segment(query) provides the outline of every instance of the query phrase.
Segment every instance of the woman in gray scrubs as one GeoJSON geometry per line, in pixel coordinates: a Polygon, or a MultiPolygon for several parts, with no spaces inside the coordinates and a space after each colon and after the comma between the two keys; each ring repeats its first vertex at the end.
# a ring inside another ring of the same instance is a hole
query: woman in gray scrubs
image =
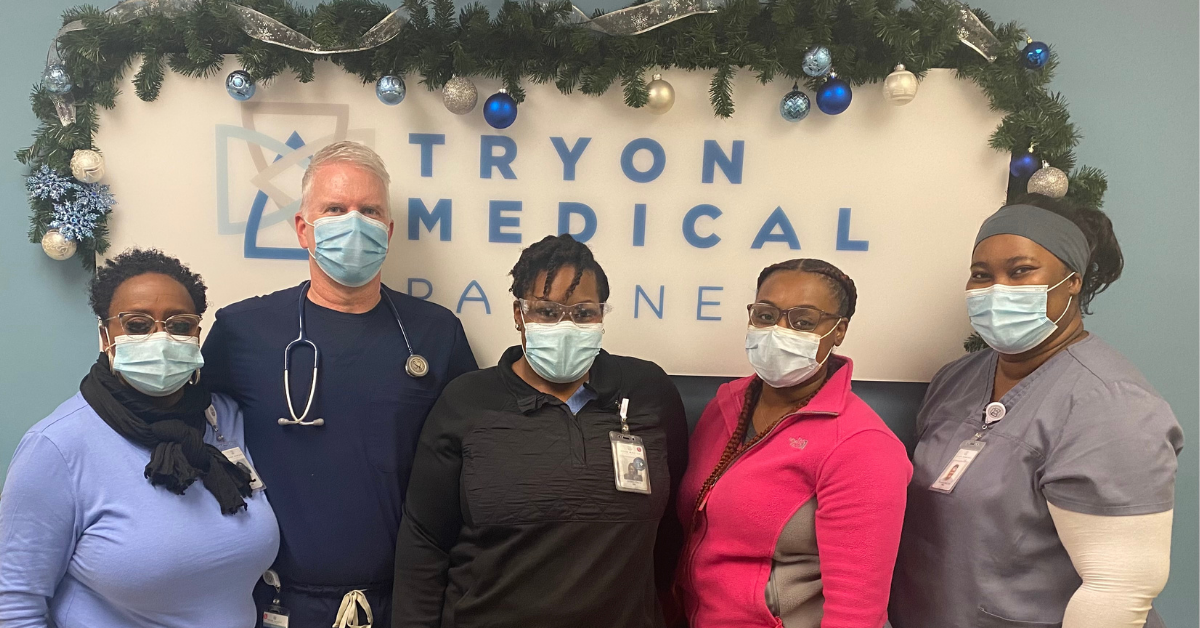
{"type": "Polygon", "coordinates": [[[889,611],[894,628],[1113,628],[1117,626],[1163,626],[1150,604],[1167,581],[1175,475],[1183,434],[1169,406],[1134,367],[1114,349],[1084,329],[1083,319],[1094,296],[1118,279],[1124,262],[1110,222],[1102,212],[1033,194],[998,211],[984,223],[976,239],[966,297],[971,324],[991,348],[947,364],[932,380],[918,418],[914,470],[889,611]]]}

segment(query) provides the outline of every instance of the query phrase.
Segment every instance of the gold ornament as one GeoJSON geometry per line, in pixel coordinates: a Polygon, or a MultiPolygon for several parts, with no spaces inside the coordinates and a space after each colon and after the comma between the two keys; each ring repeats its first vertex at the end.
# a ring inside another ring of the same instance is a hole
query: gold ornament
{"type": "Polygon", "coordinates": [[[45,253],[51,258],[60,261],[65,260],[73,256],[77,250],[77,246],[76,242],[66,239],[58,230],[53,229],[46,232],[41,241],[41,245],[45,253]]]}
{"type": "Polygon", "coordinates": [[[894,106],[900,106],[912,101],[918,91],[918,81],[914,74],[906,70],[904,64],[898,64],[893,72],[886,77],[884,84],[885,99],[894,106]]]}
{"type": "Polygon", "coordinates": [[[74,152],[70,164],[71,172],[76,179],[85,183],[95,183],[102,179],[105,174],[105,163],[103,157],[97,151],[86,149],[79,149],[74,152]]]}
{"type": "Polygon", "coordinates": [[[1027,185],[1027,192],[1038,194],[1057,199],[1066,196],[1068,189],[1068,176],[1061,170],[1051,166],[1043,160],[1042,168],[1035,172],[1030,178],[1027,185]]]}
{"type": "Polygon", "coordinates": [[[647,85],[648,93],[648,99],[645,108],[652,113],[659,115],[663,114],[671,109],[675,101],[675,93],[673,88],[670,83],[662,79],[661,74],[653,74],[653,80],[647,85]]]}
{"type": "Polygon", "coordinates": [[[443,87],[443,101],[446,108],[457,115],[464,115],[470,113],[476,106],[478,95],[475,85],[469,79],[462,77],[454,77],[443,87]]]}

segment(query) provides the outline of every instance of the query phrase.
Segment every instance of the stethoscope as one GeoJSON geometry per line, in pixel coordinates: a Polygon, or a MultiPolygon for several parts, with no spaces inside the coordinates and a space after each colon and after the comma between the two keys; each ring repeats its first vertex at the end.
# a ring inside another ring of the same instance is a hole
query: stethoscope
{"type": "MultiPolygon", "coordinates": [[[[319,351],[315,343],[307,338],[305,327],[305,304],[310,282],[306,280],[301,286],[298,304],[299,334],[296,339],[288,343],[284,352],[284,366],[283,373],[285,392],[285,398],[291,419],[279,417],[278,424],[282,426],[292,425],[311,426],[324,426],[324,419],[306,420],[315,396],[319,366],[319,351]],[[290,357],[292,349],[301,343],[312,348],[314,365],[309,395],[303,413],[297,418],[291,399],[290,388],[290,357]]],[[[429,364],[425,358],[414,352],[399,313],[387,292],[381,289],[381,296],[391,311],[400,329],[409,354],[404,368],[410,377],[419,378],[428,374],[429,364]]]]}

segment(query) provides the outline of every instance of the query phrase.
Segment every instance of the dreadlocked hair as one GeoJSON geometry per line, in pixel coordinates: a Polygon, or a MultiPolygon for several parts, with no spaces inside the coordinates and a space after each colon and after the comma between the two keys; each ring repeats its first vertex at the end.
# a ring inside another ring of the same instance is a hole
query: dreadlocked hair
{"type": "Polygon", "coordinates": [[[1091,314],[1090,303],[1095,296],[1105,290],[1120,277],[1123,269],[1123,255],[1108,216],[1098,209],[1078,205],[1065,199],[1056,199],[1038,194],[1024,194],[1011,204],[1022,204],[1035,206],[1057,214],[1071,221],[1083,232],[1089,247],[1089,257],[1086,268],[1082,269],[1081,277],[1082,283],[1079,299],[1082,314],[1091,314]]]}
{"type": "Polygon", "coordinates": [[[595,275],[600,302],[606,302],[609,296],[609,286],[607,278],[603,270],[594,258],[588,246],[576,240],[569,233],[556,236],[548,236],[524,249],[515,265],[510,272],[513,280],[510,290],[515,297],[522,298],[530,294],[536,297],[547,298],[558,270],[569,267],[574,269],[575,273],[566,295],[571,295],[580,282],[584,273],[591,272],[595,275]],[[545,283],[540,289],[540,294],[535,291],[534,282],[541,271],[546,273],[545,283]]]}
{"type": "Polygon", "coordinates": [[[854,282],[849,276],[833,265],[820,259],[804,258],[785,261],[766,267],[758,277],[757,288],[761,288],[764,283],[772,274],[782,271],[799,271],[811,273],[822,276],[833,291],[838,301],[838,310],[835,314],[849,320],[856,311],[857,293],[854,282]]]}
{"type": "MultiPolygon", "coordinates": [[[[694,507],[698,510],[717,481],[728,469],[738,457],[742,453],[770,434],[778,423],[788,415],[782,417],[766,429],[758,433],[747,443],[745,438],[764,387],[764,381],[756,375],[747,387],[737,425],[730,437],[715,468],[702,485],[694,507]]],[[[823,389],[824,381],[819,387],[797,403],[795,410],[803,408],[823,389]]]]}

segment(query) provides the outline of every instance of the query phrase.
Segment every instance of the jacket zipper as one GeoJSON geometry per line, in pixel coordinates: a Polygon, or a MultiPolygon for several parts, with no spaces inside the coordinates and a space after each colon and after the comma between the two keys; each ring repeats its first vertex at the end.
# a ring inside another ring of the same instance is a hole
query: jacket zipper
{"type": "MultiPolygon", "coordinates": [[[[783,418],[766,431],[760,439],[739,453],[729,465],[724,473],[715,481],[701,502],[697,505],[693,514],[693,533],[696,520],[696,516],[705,510],[708,500],[716,488],[716,484],[725,476],[732,471],[737,462],[753,449],[770,438],[777,429],[787,421],[802,416],[837,416],[837,412],[797,412],[783,418]]],[[[694,581],[691,575],[690,567],[699,548],[707,533],[707,525],[704,535],[693,544],[689,550],[687,561],[684,565],[684,573],[687,574],[689,586],[694,585],[694,581]]],[[[689,616],[689,621],[695,618],[689,616]]],[[[685,608],[685,613],[689,610],[685,608]]]]}

